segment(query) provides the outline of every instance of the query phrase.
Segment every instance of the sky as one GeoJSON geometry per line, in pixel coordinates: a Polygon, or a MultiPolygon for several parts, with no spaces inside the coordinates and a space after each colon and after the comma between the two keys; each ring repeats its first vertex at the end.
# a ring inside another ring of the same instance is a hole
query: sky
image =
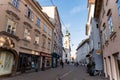
{"type": "Polygon", "coordinates": [[[88,10],[87,7],[87,0],[37,0],[41,6],[50,6],[54,4],[56,7],[57,5],[57,7],[61,21],[62,27],[63,36],[65,34],[65,30],[66,28],[64,27],[68,27],[68,29],[71,35],[70,34],[71,42],[71,49],[72,51],[71,52],[73,56],[76,52],[76,49],[78,45],[82,40],[86,38],[85,32],[85,28],[87,20],[88,13],[87,10],[88,10]]]}

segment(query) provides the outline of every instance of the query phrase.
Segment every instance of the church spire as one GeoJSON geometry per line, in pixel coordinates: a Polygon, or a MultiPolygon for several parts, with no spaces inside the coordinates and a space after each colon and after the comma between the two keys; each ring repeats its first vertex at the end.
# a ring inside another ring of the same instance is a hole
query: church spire
{"type": "Polygon", "coordinates": [[[70,34],[68,30],[68,27],[66,27],[66,31],[65,36],[70,36],[70,34]]]}

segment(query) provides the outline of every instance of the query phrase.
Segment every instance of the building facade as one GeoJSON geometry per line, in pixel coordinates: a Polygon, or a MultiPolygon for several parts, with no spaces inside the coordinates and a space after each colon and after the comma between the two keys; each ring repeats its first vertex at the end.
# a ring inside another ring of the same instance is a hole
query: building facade
{"type": "Polygon", "coordinates": [[[52,58],[52,66],[53,68],[58,66],[59,64],[60,58],[62,58],[62,49],[63,43],[62,38],[63,40],[62,28],[59,15],[58,10],[56,6],[43,6],[45,7],[41,7],[43,8],[43,12],[45,12],[50,18],[49,19],[53,24],[55,27],[53,33],[53,43],[52,58]]]}
{"type": "Polygon", "coordinates": [[[105,77],[106,77],[110,80],[119,80],[120,78],[120,51],[119,47],[120,49],[119,43],[120,45],[120,34],[119,30],[120,22],[120,0],[96,0],[95,5],[95,12],[94,16],[96,20],[98,23],[99,29],[100,27],[100,33],[102,42],[101,46],[102,44],[103,55],[104,67],[105,77]]]}
{"type": "Polygon", "coordinates": [[[89,37],[90,41],[90,49],[89,56],[90,54],[92,56],[92,60],[95,64],[95,70],[100,72],[100,74],[103,69],[102,56],[102,55],[100,51],[101,51],[101,45],[100,44],[101,40],[100,42],[100,37],[98,25],[95,19],[94,18],[94,14],[95,4],[95,0],[88,0],[88,20],[86,26],[86,33],[89,37]]]}
{"type": "Polygon", "coordinates": [[[49,17],[45,14],[42,11],[42,9],[38,2],[37,2],[34,0],[1,0],[0,3],[0,12],[1,10],[0,19],[0,26],[1,24],[0,31],[0,76],[5,75],[14,75],[17,71],[20,72],[24,72],[28,70],[34,69],[38,70],[40,69],[45,70],[43,69],[47,68],[51,67],[52,59],[51,55],[52,51],[52,45],[53,37],[52,33],[54,29],[54,25],[49,21],[49,17]]]}
{"type": "Polygon", "coordinates": [[[88,38],[84,40],[79,44],[79,45],[76,50],[77,50],[76,55],[76,62],[79,62],[81,64],[87,64],[88,62],[88,60],[86,56],[89,54],[89,48],[90,50],[89,43],[89,39],[88,38]]]}

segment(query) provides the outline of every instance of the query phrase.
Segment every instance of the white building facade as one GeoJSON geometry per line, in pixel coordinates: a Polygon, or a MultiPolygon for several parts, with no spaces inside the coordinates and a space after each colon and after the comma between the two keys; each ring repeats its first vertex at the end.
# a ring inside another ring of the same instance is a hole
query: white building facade
{"type": "Polygon", "coordinates": [[[101,43],[100,38],[98,25],[96,21],[93,17],[94,17],[95,2],[95,0],[88,0],[88,20],[86,26],[86,36],[87,34],[90,40],[88,41],[90,41],[89,46],[90,44],[90,50],[89,55],[93,56],[92,57],[92,60],[95,64],[95,70],[101,70],[99,71],[103,70],[102,57],[102,55],[100,51],[101,50],[100,41],[101,43]]]}
{"type": "Polygon", "coordinates": [[[81,42],[76,50],[77,50],[76,55],[76,62],[82,63],[83,64],[88,63],[86,56],[86,54],[87,56],[90,50],[88,49],[90,49],[89,46],[89,39],[88,38],[86,39],[81,42]]]}

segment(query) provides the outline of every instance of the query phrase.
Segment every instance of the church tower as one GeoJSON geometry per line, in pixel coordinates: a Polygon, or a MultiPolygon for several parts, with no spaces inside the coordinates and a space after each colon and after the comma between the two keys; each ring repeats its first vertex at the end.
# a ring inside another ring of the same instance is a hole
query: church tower
{"type": "Polygon", "coordinates": [[[71,53],[70,40],[70,34],[68,30],[68,28],[66,28],[66,32],[64,38],[64,48],[66,53],[65,57],[66,55],[66,60],[64,61],[69,62],[71,61],[71,53]]]}

